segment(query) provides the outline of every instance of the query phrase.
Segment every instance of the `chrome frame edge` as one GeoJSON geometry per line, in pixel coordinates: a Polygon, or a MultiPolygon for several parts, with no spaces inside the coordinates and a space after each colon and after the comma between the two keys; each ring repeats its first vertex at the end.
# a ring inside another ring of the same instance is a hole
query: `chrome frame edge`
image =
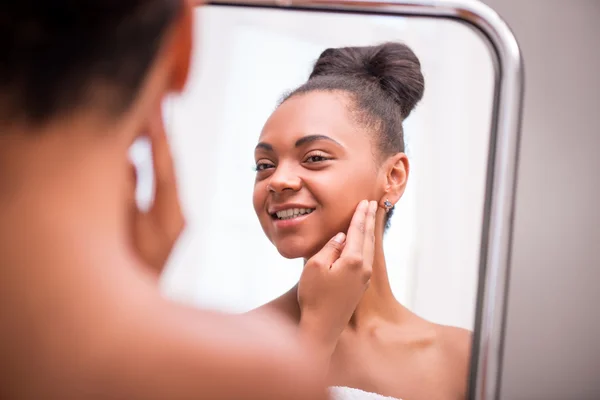
{"type": "Polygon", "coordinates": [[[495,72],[494,105],[491,131],[481,246],[479,283],[468,398],[476,400],[497,400],[500,395],[506,308],[508,291],[519,148],[520,144],[523,97],[524,93],[524,69],[520,48],[512,31],[499,15],[488,6],[478,1],[460,0],[451,1],[439,0],[421,1],[345,0],[209,0],[201,5],[272,8],[313,11],[324,11],[453,19],[463,22],[478,31],[487,39],[492,55],[495,72]]]}

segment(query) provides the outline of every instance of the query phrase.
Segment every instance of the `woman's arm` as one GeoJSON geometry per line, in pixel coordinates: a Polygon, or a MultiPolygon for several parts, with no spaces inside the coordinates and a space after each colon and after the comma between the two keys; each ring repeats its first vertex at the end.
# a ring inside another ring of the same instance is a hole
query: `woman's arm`
{"type": "Polygon", "coordinates": [[[138,398],[140,388],[145,388],[141,398],[148,399],[210,398],[219,399],[326,399],[322,376],[314,371],[312,358],[295,337],[295,329],[276,316],[265,313],[248,316],[230,316],[194,310],[163,303],[155,307],[136,323],[130,323],[122,327],[147,333],[141,339],[130,333],[120,345],[124,351],[112,352],[112,358],[106,359],[105,370],[99,375],[107,377],[121,393],[121,387],[128,398],[138,398]],[[120,369],[114,369],[113,365],[119,365],[120,369]]]}
{"type": "Polygon", "coordinates": [[[326,399],[325,387],[321,377],[312,370],[312,359],[295,336],[295,328],[275,316],[264,313],[253,316],[232,316],[186,308],[163,299],[156,288],[155,279],[145,275],[146,266],[138,267],[123,259],[118,262],[113,255],[119,253],[105,250],[82,265],[72,253],[78,244],[74,237],[72,242],[62,241],[63,246],[53,245],[53,249],[30,255],[30,262],[3,272],[0,313],[0,349],[2,353],[0,388],[0,398],[89,399],[244,399],[326,399]]]}

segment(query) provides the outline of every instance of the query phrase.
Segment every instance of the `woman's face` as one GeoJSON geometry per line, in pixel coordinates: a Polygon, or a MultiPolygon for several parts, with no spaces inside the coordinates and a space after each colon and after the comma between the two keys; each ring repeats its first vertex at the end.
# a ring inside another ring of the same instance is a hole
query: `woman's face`
{"type": "Polygon", "coordinates": [[[255,158],[257,170],[253,199],[253,204],[265,234],[285,258],[308,258],[315,254],[338,232],[346,232],[358,203],[364,199],[379,201],[384,194],[385,176],[378,167],[375,142],[369,131],[354,120],[350,113],[351,101],[343,92],[312,91],[308,93],[296,95],[285,101],[270,117],[264,127],[255,150],[255,158]]]}

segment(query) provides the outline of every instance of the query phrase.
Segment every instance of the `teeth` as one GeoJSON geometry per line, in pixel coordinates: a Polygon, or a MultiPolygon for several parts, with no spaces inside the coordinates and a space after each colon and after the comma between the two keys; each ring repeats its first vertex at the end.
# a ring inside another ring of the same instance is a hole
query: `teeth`
{"type": "Polygon", "coordinates": [[[292,208],[294,209],[289,209],[276,212],[277,217],[282,220],[289,219],[291,219],[305,214],[309,214],[313,211],[315,210],[311,209],[301,208],[292,208]]]}

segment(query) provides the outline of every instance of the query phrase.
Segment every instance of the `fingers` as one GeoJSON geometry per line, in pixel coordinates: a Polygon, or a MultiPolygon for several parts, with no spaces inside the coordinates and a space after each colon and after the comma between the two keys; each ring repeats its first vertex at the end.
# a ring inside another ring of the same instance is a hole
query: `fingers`
{"type": "Polygon", "coordinates": [[[330,240],[322,249],[307,262],[308,263],[314,264],[319,267],[328,268],[339,258],[342,251],[345,245],[346,235],[343,233],[338,233],[335,237],[330,240]]]}
{"type": "Polygon", "coordinates": [[[130,178],[129,183],[130,181],[131,192],[132,198],[136,199],[136,194],[138,179],[138,172],[136,167],[133,163],[129,163],[129,170],[130,178]]]}
{"type": "Polygon", "coordinates": [[[342,257],[353,257],[362,258],[363,247],[366,227],[366,218],[369,204],[367,200],[363,200],[358,205],[349,227],[345,246],[342,253],[342,257]]]}
{"type": "Polygon", "coordinates": [[[374,253],[375,239],[375,220],[377,208],[377,202],[373,201],[369,202],[365,200],[359,204],[355,213],[348,232],[348,237],[344,248],[339,258],[334,265],[334,268],[353,268],[360,271],[364,283],[368,283],[371,276],[374,253]]]}
{"type": "Polygon", "coordinates": [[[134,219],[138,217],[139,211],[136,195],[137,187],[138,175],[137,170],[134,164],[129,164],[130,170],[129,188],[130,186],[129,197],[128,199],[132,212],[131,214],[134,219]]]}
{"type": "Polygon", "coordinates": [[[176,192],[176,182],[174,165],[166,134],[161,110],[160,109],[152,115],[149,124],[149,137],[151,142],[154,171],[157,195],[159,191],[161,196],[174,195],[176,192]]]}
{"type": "Polygon", "coordinates": [[[371,201],[369,204],[366,215],[365,230],[363,244],[363,249],[362,253],[363,257],[363,262],[369,263],[370,266],[373,261],[374,254],[375,240],[375,226],[376,214],[378,206],[377,201],[371,201]]]}
{"type": "Polygon", "coordinates": [[[179,199],[175,170],[173,161],[165,130],[164,123],[160,109],[153,114],[149,123],[149,136],[151,141],[155,182],[155,190],[153,210],[151,211],[160,221],[168,236],[178,236],[184,225],[184,219],[179,199]]]}

